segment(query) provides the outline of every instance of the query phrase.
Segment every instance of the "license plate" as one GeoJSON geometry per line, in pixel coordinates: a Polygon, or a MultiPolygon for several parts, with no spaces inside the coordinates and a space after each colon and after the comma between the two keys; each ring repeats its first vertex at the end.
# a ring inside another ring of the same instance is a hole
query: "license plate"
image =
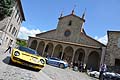
{"type": "Polygon", "coordinates": [[[23,63],[23,65],[31,67],[32,67],[34,66],[26,63],[23,63]]]}

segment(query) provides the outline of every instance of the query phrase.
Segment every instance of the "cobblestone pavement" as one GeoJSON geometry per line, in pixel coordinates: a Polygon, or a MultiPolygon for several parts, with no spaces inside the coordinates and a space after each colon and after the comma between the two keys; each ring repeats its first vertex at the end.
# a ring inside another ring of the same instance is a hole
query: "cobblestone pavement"
{"type": "Polygon", "coordinates": [[[53,80],[99,80],[91,77],[90,77],[85,73],[72,71],[72,70],[68,68],[66,69],[62,69],[54,67],[47,65],[46,66],[44,69],[46,69],[42,71],[49,76],[51,76],[49,77],[53,80]]]}
{"type": "Polygon", "coordinates": [[[53,66],[46,65],[41,71],[37,72],[33,70],[21,67],[22,66],[17,66],[8,64],[10,58],[10,54],[9,53],[5,53],[2,51],[5,51],[0,48],[0,80],[98,80],[96,79],[91,78],[84,73],[76,72],[75,72],[70,69],[62,69],[55,67],[51,67],[53,66]]]}

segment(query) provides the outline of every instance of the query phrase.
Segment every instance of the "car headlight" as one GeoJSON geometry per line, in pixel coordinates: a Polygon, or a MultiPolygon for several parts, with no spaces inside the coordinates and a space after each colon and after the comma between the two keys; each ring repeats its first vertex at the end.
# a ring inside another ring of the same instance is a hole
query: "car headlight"
{"type": "Polygon", "coordinates": [[[40,59],[40,62],[43,64],[46,62],[42,59],[40,59]]]}
{"type": "Polygon", "coordinates": [[[19,56],[21,54],[17,51],[15,51],[14,55],[17,56],[19,56]]]}
{"type": "Polygon", "coordinates": [[[35,62],[39,62],[39,60],[35,58],[33,58],[31,59],[35,62]]]}

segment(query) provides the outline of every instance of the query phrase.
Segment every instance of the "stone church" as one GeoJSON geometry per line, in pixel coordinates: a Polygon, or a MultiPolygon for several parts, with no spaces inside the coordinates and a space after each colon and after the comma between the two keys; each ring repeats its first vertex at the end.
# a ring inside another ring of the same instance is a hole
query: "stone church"
{"type": "Polygon", "coordinates": [[[77,63],[79,65],[81,62],[87,65],[87,68],[91,68],[91,66],[94,70],[98,70],[101,63],[103,63],[104,58],[103,54],[105,54],[105,48],[106,46],[98,41],[87,35],[84,29],[85,17],[84,19],[85,13],[85,11],[81,17],[76,15],[74,12],[74,10],[71,10],[73,11],[69,14],[65,16],[61,15],[59,18],[59,20],[56,29],[55,29],[45,32],[38,34],[36,34],[36,37],[30,37],[29,35],[28,46],[29,47],[33,49],[37,50],[38,54],[42,56],[44,56],[48,55],[52,57],[56,57],[67,61],[70,65],[71,64],[77,63]]]}

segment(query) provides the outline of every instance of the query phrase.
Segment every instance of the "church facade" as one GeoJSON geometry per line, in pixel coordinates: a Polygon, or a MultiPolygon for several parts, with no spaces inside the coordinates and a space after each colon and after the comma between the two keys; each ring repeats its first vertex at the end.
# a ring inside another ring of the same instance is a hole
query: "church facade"
{"type": "Polygon", "coordinates": [[[98,70],[101,63],[103,63],[105,51],[105,45],[92,38],[85,33],[84,27],[85,19],[84,20],[85,13],[83,13],[82,17],[80,17],[74,14],[74,11],[68,15],[64,16],[61,15],[58,22],[57,27],[58,28],[49,31],[38,34],[36,34],[36,37],[30,37],[29,35],[28,46],[29,47],[33,49],[37,50],[38,54],[42,56],[46,56],[47,55],[51,57],[56,57],[65,60],[70,64],[78,63],[77,64],[79,65],[81,62],[87,65],[88,68],[92,67],[93,69],[98,70]]]}

